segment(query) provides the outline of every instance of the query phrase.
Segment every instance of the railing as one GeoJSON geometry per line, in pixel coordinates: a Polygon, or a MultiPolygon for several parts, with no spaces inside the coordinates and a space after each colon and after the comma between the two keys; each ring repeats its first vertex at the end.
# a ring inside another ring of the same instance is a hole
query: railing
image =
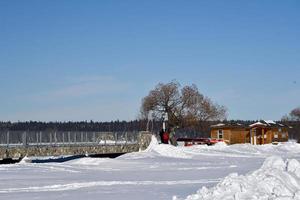
{"type": "Polygon", "coordinates": [[[110,145],[117,145],[136,144],[138,139],[138,132],[85,132],[63,131],[0,131],[0,146],[10,148],[10,147],[23,146],[25,147],[30,146],[87,146],[110,145]]]}

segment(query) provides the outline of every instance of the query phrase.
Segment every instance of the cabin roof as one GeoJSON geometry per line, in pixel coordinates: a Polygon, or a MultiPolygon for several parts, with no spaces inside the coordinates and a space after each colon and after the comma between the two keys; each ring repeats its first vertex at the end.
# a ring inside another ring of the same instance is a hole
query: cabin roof
{"type": "Polygon", "coordinates": [[[288,126],[274,121],[272,120],[261,120],[251,124],[243,124],[232,122],[224,122],[217,124],[211,126],[212,129],[225,128],[243,128],[247,129],[256,127],[260,127],[277,128],[284,128],[282,127],[292,128],[288,126]]]}
{"type": "Polygon", "coordinates": [[[214,129],[221,128],[247,128],[247,126],[239,123],[227,122],[229,123],[221,123],[214,125],[211,126],[211,128],[216,128],[214,129]]]}
{"type": "Polygon", "coordinates": [[[270,128],[274,127],[278,128],[289,127],[289,126],[276,122],[272,120],[261,120],[257,122],[248,126],[251,128],[256,127],[270,127],[270,128]]]}

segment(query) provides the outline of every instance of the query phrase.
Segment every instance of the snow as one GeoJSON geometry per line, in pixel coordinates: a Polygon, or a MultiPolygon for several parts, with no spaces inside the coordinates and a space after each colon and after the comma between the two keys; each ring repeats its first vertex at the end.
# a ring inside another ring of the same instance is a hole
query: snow
{"type": "Polygon", "coordinates": [[[220,124],[212,125],[212,127],[220,127],[226,125],[222,123],[218,123],[220,124]]]}
{"type": "Polygon", "coordinates": [[[260,122],[256,122],[256,123],[250,125],[250,127],[259,126],[266,126],[266,124],[260,122]]]}
{"type": "Polygon", "coordinates": [[[21,163],[13,165],[0,165],[0,199],[28,200],[35,199],[45,200],[50,199],[67,200],[82,199],[125,200],[136,200],[143,199],[147,200],[184,199],[201,199],[205,194],[209,200],[212,194],[218,199],[224,189],[228,194],[229,198],[233,199],[231,195],[241,195],[235,199],[241,199],[251,194],[261,195],[266,199],[271,198],[275,195],[285,194],[288,199],[293,194],[297,197],[300,169],[299,165],[300,153],[300,145],[293,142],[275,145],[270,144],[261,146],[255,146],[248,144],[227,145],[223,142],[213,146],[202,145],[187,147],[176,147],[164,144],[158,144],[157,139],[153,136],[151,143],[147,149],[143,151],[127,154],[114,159],[104,158],[93,158],[87,157],[62,163],[28,163],[24,161],[32,158],[27,158],[21,163]],[[257,189],[261,185],[261,190],[257,189]]]}
{"type": "Polygon", "coordinates": [[[271,120],[263,120],[268,124],[277,124],[275,121],[271,120]]]}
{"type": "Polygon", "coordinates": [[[223,199],[262,199],[300,199],[300,165],[298,161],[294,159],[284,161],[281,157],[270,157],[266,159],[261,168],[244,176],[242,175],[239,176],[235,173],[231,174],[225,178],[216,186],[210,189],[204,187],[195,194],[187,197],[186,200],[205,200],[216,199],[214,200],[223,199]]]}

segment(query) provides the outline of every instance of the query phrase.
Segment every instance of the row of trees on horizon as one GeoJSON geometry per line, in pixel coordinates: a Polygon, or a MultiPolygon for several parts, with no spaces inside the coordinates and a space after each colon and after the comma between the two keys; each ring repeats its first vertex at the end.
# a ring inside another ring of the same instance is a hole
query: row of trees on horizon
{"type": "MultiPolygon", "coordinates": [[[[139,119],[131,121],[122,121],[100,122],[89,121],[77,122],[39,122],[35,121],[23,122],[0,122],[0,130],[34,130],[41,131],[50,130],[69,131],[107,131],[111,132],[120,131],[139,131],[148,130],[156,132],[162,128],[162,121],[167,119],[168,127],[170,128],[175,127],[183,133],[189,133],[198,134],[198,136],[209,136],[210,125],[226,120],[227,118],[227,108],[214,102],[211,99],[200,92],[195,84],[182,86],[175,80],[168,83],[160,83],[153,89],[142,99],[141,110],[139,119]]],[[[281,121],[286,124],[293,127],[290,132],[294,135],[300,138],[300,107],[292,110],[289,114],[284,116],[281,121]]],[[[232,120],[232,122],[237,122],[243,124],[249,124],[255,121],[247,120],[232,120]]]]}
{"type": "MultiPolygon", "coordinates": [[[[100,132],[135,132],[148,130],[157,133],[161,130],[162,126],[162,121],[155,121],[137,120],[132,121],[123,121],[101,122],[86,121],[78,122],[39,122],[35,121],[21,122],[0,122],[0,132],[11,131],[72,131],[93,132],[91,131],[100,132]]],[[[222,122],[220,121],[198,121],[198,123],[191,126],[183,127],[179,127],[176,132],[178,137],[210,137],[210,126],[222,122]]],[[[287,125],[292,127],[289,131],[290,139],[300,139],[300,121],[280,121],[287,125]]],[[[238,123],[242,124],[247,125],[254,123],[256,121],[248,120],[231,120],[226,122],[234,123],[238,123]]]]}

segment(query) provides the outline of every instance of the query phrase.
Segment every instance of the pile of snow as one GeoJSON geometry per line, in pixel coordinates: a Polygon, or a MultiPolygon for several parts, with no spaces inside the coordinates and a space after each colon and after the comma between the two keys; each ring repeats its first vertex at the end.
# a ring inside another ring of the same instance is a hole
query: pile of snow
{"type": "Polygon", "coordinates": [[[255,171],[244,176],[239,176],[235,173],[231,174],[225,178],[219,184],[214,187],[210,189],[204,187],[195,194],[188,196],[186,200],[209,200],[213,199],[216,200],[220,199],[224,200],[235,199],[258,199],[262,200],[273,199],[300,199],[300,165],[298,161],[294,159],[284,161],[281,157],[268,157],[265,161],[262,167],[255,171]]]}
{"type": "Polygon", "coordinates": [[[284,143],[280,143],[276,145],[271,144],[261,145],[241,144],[227,145],[223,143],[218,143],[212,146],[201,145],[197,145],[185,148],[184,153],[191,153],[194,155],[206,155],[211,156],[234,157],[260,157],[265,158],[270,156],[277,155],[283,157],[291,157],[295,155],[300,153],[300,144],[293,142],[288,142],[284,143]]]}
{"type": "Polygon", "coordinates": [[[131,153],[123,156],[120,158],[131,159],[136,159],[154,157],[161,156],[165,157],[180,158],[200,158],[200,156],[211,156],[234,157],[258,157],[265,158],[270,156],[277,155],[283,157],[290,157],[296,154],[300,153],[300,144],[293,142],[280,143],[277,145],[270,144],[262,145],[240,144],[228,145],[222,142],[216,144],[212,146],[202,145],[195,145],[187,147],[181,146],[174,147],[174,146],[166,144],[159,144],[157,138],[153,136],[150,144],[146,150],[136,153],[131,153]]]}
{"type": "Polygon", "coordinates": [[[31,159],[26,156],[24,157],[23,157],[21,161],[18,163],[22,164],[29,163],[31,162],[31,159]]]}
{"type": "Polygon", "coordinates": [[[152,136],[151,141],[149,145],[146,150],[143,151],[145,152],[149,152],[153,149],[156,148],[154,147],[159,145],[157,138],[153,135],[152,136]]]}
{"type": "Polygon", "coordinates": [[[159,144],[157,139],[153,134],[152,137],[151,142],[150,144],[146,150],[145,149],[144,153],[150,153],[148,152],[161,156],[176,158],[193,158],[191,157],[193,156],[186,152],[184,147],[176,147],[172,145],[166,144],[159,144]]]}
{"type": "Polygon", "coordinates": [[[166,144],[159,144],[157,138],[153,135],[150,143],[146,150],[138,152],[126,154],[126,155],[119,157],[122,159],[136,159],[154,157],[160,156],[164,157],[179,158],[187,159],[188,158],[192,158],[193,155],[188,151],[186,147],[180,147],[178,146],[176,147],[172,145],[166,144]]]}

